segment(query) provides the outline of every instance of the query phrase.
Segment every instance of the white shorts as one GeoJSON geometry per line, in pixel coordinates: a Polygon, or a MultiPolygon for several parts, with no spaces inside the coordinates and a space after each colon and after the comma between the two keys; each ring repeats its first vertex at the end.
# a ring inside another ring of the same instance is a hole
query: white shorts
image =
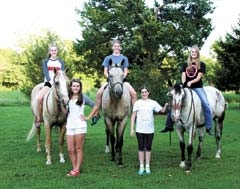
{"type": "Polygon", "coordinates": [[[66,128],[66,135],[71,135],[72,136],[73,135],[87,133],[87,128],[66,128]]]}

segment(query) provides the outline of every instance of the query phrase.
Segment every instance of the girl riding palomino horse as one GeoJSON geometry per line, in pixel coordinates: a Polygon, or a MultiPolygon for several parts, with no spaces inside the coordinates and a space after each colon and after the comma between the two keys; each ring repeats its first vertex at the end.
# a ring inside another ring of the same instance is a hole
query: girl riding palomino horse
{"type": "Polygon", "coordinates": [[[56,45],[52,45],[49,47],[48,54],[48,58],[43,61],[43,65],[44,81],[45,82],[44,85],[38,93],[37,96],[37,117],[35,121],[35,125],[36,127],[40,127],[42,120],[42,107],[43,99],[45,95],[49,90],[51,87],[53,83],[54,71],[54,69],[59,70],[64,70],[64,61],[57,57],[58,51],[57,47],[56,45]]]}

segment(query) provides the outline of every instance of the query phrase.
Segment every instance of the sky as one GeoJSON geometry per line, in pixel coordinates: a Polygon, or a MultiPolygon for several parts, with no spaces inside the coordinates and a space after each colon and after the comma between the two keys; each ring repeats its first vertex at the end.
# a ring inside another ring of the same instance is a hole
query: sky
{"type": "MultiPolygon", "coordinates": [[[[74,40],[81,37],[81,29],[77,21],[80,17],[75,13],[75,8],[81,9],[85,0],[9,0],[5,1],[0,1],[0,23],[1,27],[0,32],[0,48],[13,48],[18,44],[18,40],[22,38],[26,38],[29,34],[38,33],[44,28],[49,30],[57,34],[63,38],[74,40]]],[[[216,8],[213,14],[208,16],[213,19],[212,20],[213,27],[215,28],[210,35],[201,50],[201,54],[208,55],[210,47],[214,41],[224,37],[227,32],[231,32],[233,27],[238,25],[238,20],[240,17],[240,8],[238,0],[214,0],[216,8]]],[[[147,5],[151,7],[154,1],[152,0],[146,0],[147,5]]],[[[161,0],[159,0],[160,4],[161,0]]]]}

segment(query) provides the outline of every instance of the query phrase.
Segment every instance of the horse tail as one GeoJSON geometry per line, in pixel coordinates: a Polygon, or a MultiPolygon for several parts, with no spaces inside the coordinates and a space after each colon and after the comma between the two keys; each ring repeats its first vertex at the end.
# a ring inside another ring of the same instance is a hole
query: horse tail
{"type": "Polygon", "coordinates": [[[33,138],[37,131],[37,130],[34,123],[33,124],[33,125],[29,133],[28,134],[27,138],[26,139],[27,142],[31,139],[33,138]]]}

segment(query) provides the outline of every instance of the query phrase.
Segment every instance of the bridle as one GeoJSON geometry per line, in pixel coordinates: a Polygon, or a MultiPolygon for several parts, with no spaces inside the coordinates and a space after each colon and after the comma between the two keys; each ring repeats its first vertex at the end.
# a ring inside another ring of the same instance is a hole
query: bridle
{"type": "Polygon", "coordinates": [[[121,87],[122,89],[123,87],[123,81],[118,81],[114,83],[113,82],[109,73],[111,72],[109,71],[113,68],[120,68],[120,66],[116,65],[115,66],[111,66],[109,70],[108,71],[108,84],[110,89],[114,89],[116,85],[120,85],[121,87]]]}
{"type": "MultiPolygon", "coordinates": [[[[191,96],[191,103],[189,112],[187,117],[184,121],[182,118],[182,116],[181,117],[180,115],[180,120],[179,120],[183,125],[189,121],[190,117],[190,116],[193,110],[193,124],[195,121],[195,107],[193,97],[192,89],[189,88],[189,89],[191,96]]],[[[178,104],[174,103],[174,104],[172,103],[170,104],[173,104],[172,107],[174,110],[179,110],[180,114],[181,115],[182,115],[182,107],[182,103],[177,103],[178,104]]],[[[186,93],[184,89],[183,88],[184,94],[182,98],[181,101],[182,102],[185,100],[186,94],[184,93],[186,93]]],[[[172,97],[172,101],[174,100],[172,97]]]]}
{"type": "MultiPolygon", "coordinates": [[[[68,107],[63,98],[62,97],[61,93],[58,86],[59,86],[59,81],[56,81],[56,74],[53,79],[53,84],[51,89],[49,90],[53,90],[54,96],[57,103],[58,113],[57,118],[62,111],[62,108],[66,109],[68,112],[67,107],[68,107]]],[[[47,110],[49,115],[51,115],[49,109],[48,104],[47,104],[50,93],[50,91],[47,96],[46,104],[47,110]]]]}

